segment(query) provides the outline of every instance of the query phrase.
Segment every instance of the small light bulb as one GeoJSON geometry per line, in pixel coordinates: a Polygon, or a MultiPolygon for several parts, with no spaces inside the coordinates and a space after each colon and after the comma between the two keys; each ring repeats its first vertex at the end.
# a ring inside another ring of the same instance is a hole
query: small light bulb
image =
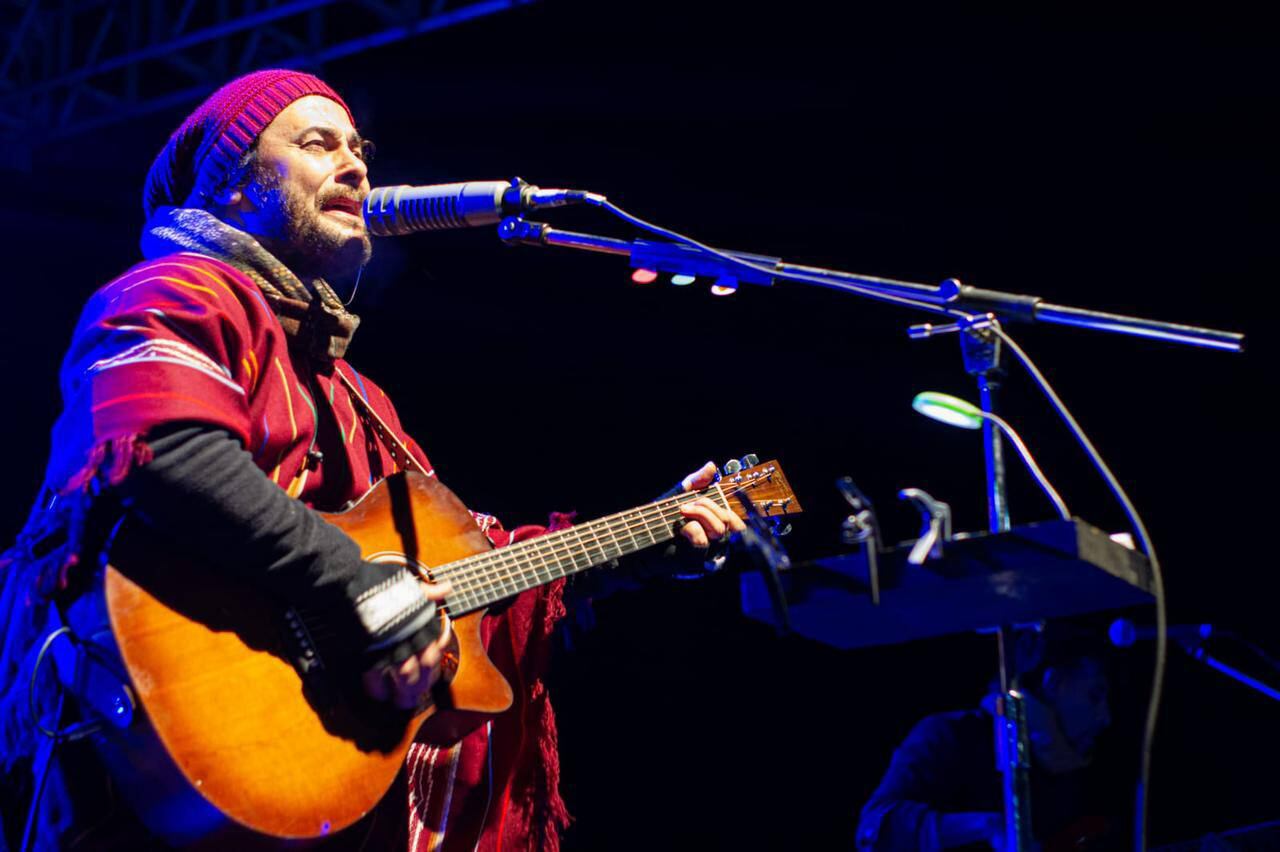
{"type": "Polygon", "coordinates": [[[710,289],[712,294],[716,296],[727,296],[731,295],[737,291],[738,283],[736,279],[728,277],[720,277],[717,281],[710,289]]]}

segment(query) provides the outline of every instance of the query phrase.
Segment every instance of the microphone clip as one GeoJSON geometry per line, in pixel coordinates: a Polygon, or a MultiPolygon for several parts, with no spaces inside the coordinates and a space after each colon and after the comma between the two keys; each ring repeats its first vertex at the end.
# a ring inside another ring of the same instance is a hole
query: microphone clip
{"type": "Polygon", "coordinates": [[[780,636],[790,635],[793,630],[780,572],[788,571],[792,564],[789,556],[775,535],[773,526],[769,518],[762,514],[748,495],[740,490],[736,495],[745,511],[746,528],[734,537],[744,545],[746,550],[763,574],[773,607],[778,626],[777,631],[780,636]]]}
{"type": "Polygon", "coordinates": [[[878,558],[883,548],[878,521],[872,503],[855,484],[851,477],[845,476],[836,480],[836,487],[849,505],[853,512],[841,523],[842,542],[847,545],[864,544],[867,561],[872,604],[878,606],[880,602],[880,590],[878,558]]]}
{"type": "Polygon", "coordinates": [[[559,207],[586,202],[590,193],[582,190],[552,189],[543,189],[528,183],[517,176],[511,179],[509,188],[502,194],[502,212],[510,216],[533,210],[559,207]]]}

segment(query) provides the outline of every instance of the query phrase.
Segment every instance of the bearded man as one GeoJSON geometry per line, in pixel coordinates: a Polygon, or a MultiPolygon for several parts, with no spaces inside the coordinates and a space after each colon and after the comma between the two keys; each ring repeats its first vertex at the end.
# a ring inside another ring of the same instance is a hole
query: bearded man
{"type": "MultiPolygon", "coordinates": [[[[386,393],[344,359],[359,319],[347,311],[327,282],[355,278],[372,253],[360,208],[370,189],[364,142],[343,99],[316,76],[273,69],[239,77],[212,95],[177,130],[151,166],[144,189],[143,261],[94,293],[82,314],[61,371],[64,411],[56,424],[44,489],[16,547],[4,556],[4,609],[9,619],[2,663],[5,682],[25,685],[32,676],[39,636],[49,636],[57,610],[49,601],[71,593],[100,554],[120,513],[206,557],[213,567],[256,585],[300,614],[327,667],[377,701],[416,709],[441,675],[441,656],[450,638],[433,614],[449,587],[424,584],[403,567],[363,562],[357,542],[315,513],[347,507],[381,479],[404,468],[434,473],[425,453],[405,433],[386,393]]],[[[348,830],[372,848],[555,848],[568,815],[558,793],[554,719],[539,672],[553,624],[563,611],[561,581],[526,592],[483,622],[482,639],[503,636],[491,656],[519,690],[511,710],[448,747],[414,742],[376,830],[365,824],[348,830]]],[[[44,798],[38,847],[138,847],[152,842],[141,825],[120,811],[89,756],[68,744],[58,753],[44,798]]],[[[29,707],[56,725],[56,689],[45,670],[34,693],[12,688],[2,703],[6,764],[38,750],[29,707]]],[[[701,549],[743,527],[738,517],[706,499],[687,504],[680,534],[701,549]]],[[[489,515],[475,521],[496,547],[537,535],[541,527],[506,531],[489,515]]],[[[707,486],[715,473],[709,464],[685,479],[685,490],[707,486]]]]}

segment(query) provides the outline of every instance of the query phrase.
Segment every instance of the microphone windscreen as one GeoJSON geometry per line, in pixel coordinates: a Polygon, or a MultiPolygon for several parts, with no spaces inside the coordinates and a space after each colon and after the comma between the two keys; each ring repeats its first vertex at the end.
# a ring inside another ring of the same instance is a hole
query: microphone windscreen
{"type": "Polygon", "coordinates": [[[501,181],[474,181],[470,182],[425,186],[399,185],[372,189],[365,201],[363,212],[367,227],[373,236],[397,236],[423,231],[452,229],[495,224],[502,219],[503,196],[511,184],[501,181]]]}
{"type": "Polygon", "coordinates": [[[1129,647],[1136,641],[1136,630],[1133,622],[1127,619],[1118,619],[1109,626],[1108,636],[1112,644],[1117,647],[1129,647]]]}

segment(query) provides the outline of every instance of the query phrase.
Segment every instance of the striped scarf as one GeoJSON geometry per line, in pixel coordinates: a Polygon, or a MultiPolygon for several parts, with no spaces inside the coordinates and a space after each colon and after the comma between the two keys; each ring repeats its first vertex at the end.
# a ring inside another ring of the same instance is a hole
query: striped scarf
{"type": "Polygon", "coordinates": [[[258,285],[285,331],[301,351],[324,362],[344,357],[360,319],[348,311],[329,285],[319,277],[305,283],[249,234],[225,223],[206,210],[194,208],[162,207],[156,210],[144,228],[141,243],[143,255],[150,259],[181,251],[194,252],[211,256],[230,264],[246,274],[258,285]]]}

